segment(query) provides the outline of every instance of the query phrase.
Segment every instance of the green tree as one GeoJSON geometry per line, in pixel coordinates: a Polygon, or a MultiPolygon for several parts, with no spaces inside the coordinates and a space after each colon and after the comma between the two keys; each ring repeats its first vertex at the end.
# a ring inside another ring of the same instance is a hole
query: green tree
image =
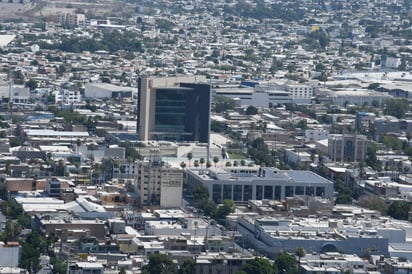
{"type": "Polygon", "coordinates": [[[187,155],[187,158],[189,162],[189,169],[190,167],[191,161],[193,157],[192,151],[191,153],[190,151],[187,155]]]}
{"type": "MultiPolygon", "coordinates": [[[[7,216],[9,219],[14,220],[19,219],[17,218],[25,214],[24,213],[22,206],[15,201],[13,199],[12,201],[8,201],[2,204],[2,210],[3,214],[7,216]]],[[[29,227],[24,227],[27,228],[29,227]]]]}
{"type": "Polygon", "coordinates": [[[299,121],[296,125],[296,127],[302,129],[302,130],[306,130],[307,128],[307,120],[305,119],[303,119],[299,121]]]}
{"type": "Polygon", "coordinates": [[[51,257],[51,259],[50,261],[53,267],[53,274],[62,273],[66,273],[67,269],[67,266],[65,262],[55,257],[51,257]]]}
{"type": "Polygon", "coordinates": [[[142,274],[175,274],[177,273],[176,268],[172,260],[165,254],[153,254],[149,256],[149,263],[142,268],[142,274]]]}
{"type": "Polygon", "coordinates": [[[217,207],[215,212],[213,213],[212,217],[217,220],[220,221],[225,219],[230,213],[234,212],[235,208],[235,205],[233,201],[228,199],[223,200],[223,204],[217,207]]]}
{"type": "Polygon", "coordinates": [[[31,79],[25,83],[26,87],[28,87],[31,91],[37,88],[37,86],[38,86],[36,81],[32,79],[31,79]]]}
{"type": "Polygon", "coordinates": [[[376,154],[378,147],[377,149],[377,145],[370,142],[369,142],[367,147],[366,158],[365,160],[366,164],[375,170],[380,171],[381,169],[381,164],[378,160],[376,154]]]}
{"type": "Polygon", "coordinates": [[[334,185],[335,190],[338,192],[338,195],[335,202],[337,204],[351,204],[352,202],[352,197],[353,193],[351,188],[346,185],[345,184],[342,180],[338,179],[337,179],[334,185]]]}
{"type": "Polygon", "coordinates": [[[250,260],[242,267],[242,271],[243,271],[248,274],[273,274],[274,272],[274,268],[272,264],[271,264],[269,260],[262,258],[256,258],[252,260],[250,260]]]}
{"type": "Polygon", "coordinates": [[[276,272],[284,273],[286,270],[286,273],[290,274],[293,273],[297,273],[296,266],[296,261],[295,256],[285,253],[281,253],[275,260],[275,267],[277,271],[276,272]]]}
{"type": "Polygon", "coordinates": [[[401,150],[403,146],[403,142],[399,139],[396,137],[391,136],[387,135],[386,135],[382,137],[382,143],[393,150],[401,150]]]}
{"type": "Polygon", "coordinates": [[[203,164],[205,164],[205,159],[204,158],[200,158],[199,162],[201,167],[202,168],[203,168],[203,164]]]}
{"type": "Polygon", "coordinates": [[[358,199],[359,206],[367,208],[371,210],[375,210],[379,211],[382,215],[386,215],[388,210],[388,206],[382,198],[376,195],[371,195],[373,196],[367,195],[360,197],[359,201],[358,199]]]}
{"type": "Polygon", "coordinates": [[[273,166],[274,161],[268,148],[263,138],[257,138],[251,143],[249,143],[248,149],[248,153],[250,156],[250,158],[254,159],[255,163],[258,164],[263,164],[267,166],[273,166]]]}
{"type": "Polygon", "coordinates": [[[121,268],[120,266],[119,273],[120,274],[126,274],[126,270],[124,266],[122,266],[121,268]]]}
{"type": "Polygon", "coordinates": [[[25,240],[20,240],[20,244],[22,247],[21,261],[20,264],[22,268],[29,269],[33,269],[36,273],[40,269],[39,260],[40,255],[46,253],[48,245],[45,239],[41,237],[39,233],[35,230],[32,230],[27,236],[25,240]]]}
{"type": "Polygon", "coordinates": [[[185,260],[180,264],[179,274],[191,274],[195,273],[196,267],[196,262],[191,258],[189,258],[185,260]]]}
{"type": "Polygon", "coordinates": [[[211,131],[219,133],[224,132],[227,130],[227,126],[225,122],[218,121],[214,120],[212,120],[211,123],[211,131]]]}
{"type": "Polygon", "coordinates": [[[392,217],[393,218],[403,220],[408,220],[409,212],[410,208],[407,202],[403,201],[395,201],[389,205],[388,211],[388,215],[392,217]]]}
{"type": "Polygon", "coordinates": [[[221,95],[216,95],[218,96],[215,96],[213,104],[214,106],[214,111],[218,113],[224,112],[224,111],[232,109],[236,106],[236,102],[232,99],[221,95]]]}
{"type": "Polygon", "coordinates": [[[390,99],[385,101],[384,106],[384,114],[387,115],[391,115],[396,117],[400,119],[405,117],[406,112],[409,110],[409,105],[407,100],[405,99],[390,99]]]}
{"type": "Polygon", "coordinates": [[[10,241],[14,241],[18,240],[20,234],[22,229],[20,225],[17,221],[13,220],[8,220],[6,223],[5,230],[2,236],[3,239],[2,240],[6,242],[10,241]]]}
{"type": "Polygon", "coordinates": [[[206,200],[209,199],[209,192],[207,187],[202,185],[203,186],[200,186],[193,191],[193,194],[195,201],[198,201],[206,199],[206,200]]]}
{"type": "Polygon", "coordinates": [[[215,165],[216,168],[218,161],[219,163],[219,157],[215,156],[214,158],[213,156],[213,161],[215,165]]]}
{"type": "Polygon", "coordinates": [[[246,115],[256,115],[258,113],[258,109],[256,107],[252,106],[248,106],[246,110],[246,115]]]}
{"type": "Polygon", "coordinates": [[[204,215],[209,216],[213,216],[213,215],[216,210],[216,204],[211,200],[207,199],[203,199],[196,202],[195,207],[203,211],[204,215]]]}
{"type": "Polygon", "coordinates": [[[14,147],[23,145],[22,144],[22,142],[21,138],[15,137],[11,137],[9,140],[10,147],[14,147]]]}
{"type": "Polygon", "coordinates": [[[300,262],[302,257],[306,256],[306,250],[302,247],[298,247],[297,249],[296,247],[295,254],[298,258],[298,259],[299,271],[300,269],[300,262]]]}

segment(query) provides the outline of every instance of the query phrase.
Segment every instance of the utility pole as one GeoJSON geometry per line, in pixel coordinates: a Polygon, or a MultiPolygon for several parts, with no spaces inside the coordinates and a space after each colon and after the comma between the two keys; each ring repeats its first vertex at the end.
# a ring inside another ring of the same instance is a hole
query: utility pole
{"type": "Polygon", "coordinates": [[[8,104],[9,110],[9,118],[11,121],[12,117],[12,108],[13,104],[12,95],[12,85],[13,81],[12,76],[12,72],[10,68],[9,73],[9,100],[8,104]]]}

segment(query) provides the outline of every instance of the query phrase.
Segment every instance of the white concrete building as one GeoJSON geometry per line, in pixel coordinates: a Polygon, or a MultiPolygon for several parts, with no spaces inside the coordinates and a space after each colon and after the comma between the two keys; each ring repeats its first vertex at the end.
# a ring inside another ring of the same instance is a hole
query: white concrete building
{"type": "Polygon", "coordinates": [[[286,83],[285,85],[285,89],[289,94],[291,97],[293,102],[298,104],[300,103],[307,104],[311,102],[311,98],[313,97],[313,87],[304,84],[286,83]]]}
{"type": "Polygon", "coordinates": [[[82,95],[81,95],[80,91],[66,90],[57,90],[59,91],[54,91],[53,94],[55,97],[55,103],[64,105],[69,104],[69,105],[82,103],[83,101],[82,95]]]}
{"type": "Polygon", "coordinates": [[[23,86],[13,85],[11,86],[0,86],[0,100],[4,101],[5,100],[11,101],[14,103],[27,103],[29,98],[30,98],[30,92],[29,88],[23,86]]]}
{"type": "Polygon", "coordinates": [[[173,168],[167,164],[161,161],[162,160],[158,157],[150,159],[149,161],[141,161],[136,163],[135,172],[135,190],[139,197],[139,203],[142,205],[159,205],[163,208],[173,208],[180,207],[182,202],[183,180],[183,170],[179,168],[173,168]]]}
{"type": "Polygon", "coordinates": [[[128,98],[132,97],[133,92],[133,88],[129,87],[125,87],[113,85],[114,84],[104,83],[89,83],[85,85],[85,92],[84,96],[87,98],[128,98]]]}

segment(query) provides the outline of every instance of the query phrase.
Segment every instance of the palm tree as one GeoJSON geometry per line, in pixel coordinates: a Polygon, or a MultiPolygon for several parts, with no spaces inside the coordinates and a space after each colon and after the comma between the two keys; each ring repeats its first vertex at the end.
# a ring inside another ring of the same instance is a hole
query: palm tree
{"type": "Polygon", "coordinates": [[[222,158],[222,159],[226,159],[226,152],[225,148],[222,148],[221,152],[222,158]]]}
{"type": "Polygon", "coordinates": [[[180,166],[183,170],[186,166],[186,165],[183,160],[180,164],[180,166]]]}
{"type": "Polygon", "coordinates": [[[215,165],[215,168],[216,166],[219,161],[219,157],[215,156],[214,158],[213,156],[213,161],[215,165]]]}
{"type": "Polygon", "coordinates": [[[76,147],[77,153],[79,153],[79,149],[81,145],[81,141],[82,140],[78,139],[76,141],[76,147]]]}
{"type": "Polygon", "coordinates": [[[190,151],[187,155],[187,156],[189,163],[189,169],[190,167],[191,160],[193,157],[193,155],[190,151]]]}
{"type": "Polygon", "coordinates": [[[204,163],[205,163],[205,159],[204,158],[200,158],[200,160],[199,160],[201,168],[202,168],[204,163]]]}
{"type": "Polygon", "coordinates": [[[196,160],[194,161],[194,165],[196,168],[199,167],[199,162],[200,161],[196,160]]]}
{"type": "Polygon", "coordinates": [[[299,270],[299,274],[300,272],[300,261],[302,256],[303,258],[306,254],[306,250],[302,247],[298,247],[297,249],[296,247],[295,254],[298,258],[299,270]]]}

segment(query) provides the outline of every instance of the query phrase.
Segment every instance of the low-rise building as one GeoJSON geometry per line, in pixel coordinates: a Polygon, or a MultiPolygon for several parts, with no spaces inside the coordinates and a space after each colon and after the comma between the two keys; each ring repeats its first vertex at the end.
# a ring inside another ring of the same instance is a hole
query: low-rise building
{"type": "Polygon", "coordinates": [[[256,168],[230,167],[226,168],[187,169],[187,181],[189,189],[195,189],[200,186],[208,187],[209,195],[214,202],[220,203],[225,199],[230,199],[236,202],[246,202],[249,200],[260,200],[264,199],[279,200],[283,200],[287,197],[292,197],[295,195],[310,195],[329,198],[333,198],[333,183],[330,181],[310,171],[287,170],[280,170],[273,168],[256,168]]]}
{"type": "Polygon", "coordinates": [[[314,252],[318,253],[344,251],[349,254],[356,254],[359,256],[366,254],[379,254],[388,255],[388,244],[393,242],[397,243],[401,242],[405,243],[411,233],[411,226],[408,222],[396,221],[383,217],[359,218],[360,217],[335,218],[310,216],[306,218],[289,218],[283,217],[257,218],[247,217],[239,218],[237,229],[241,233],[248,243],[260,252],[271,257],[282,251],[293,252],[299,247],[303,247],[308,253],[314,252]]]}
{"type": "Polygon", "coordinates": [[[91,262],[77,262],[69,265],[68,274],[91,274],[89,273],[98,274],[104,274],[104,267],[101,263],[91,262]]]}
{"type": "Polygon", "coordinates": [[[122,87],[107,83],[88,83],[85,87],[85,92],[84,97],[97,99],[98,98],[131,98],[133,93],[133,89],[130,87],[122,87]]]}
{"type": "Polygon", "coordinates": [[[328,252],[323,254],[315,254],[317,255],[308,254],[300,259],[300,266],[302,273],[306,274],[335,273],[342,273],[346,271],[351,271],[351,272],[360,274],[362,273],[366,273],[366,264],[364,260],[355,254],[343,254],[336,252],[328,252]]]}

